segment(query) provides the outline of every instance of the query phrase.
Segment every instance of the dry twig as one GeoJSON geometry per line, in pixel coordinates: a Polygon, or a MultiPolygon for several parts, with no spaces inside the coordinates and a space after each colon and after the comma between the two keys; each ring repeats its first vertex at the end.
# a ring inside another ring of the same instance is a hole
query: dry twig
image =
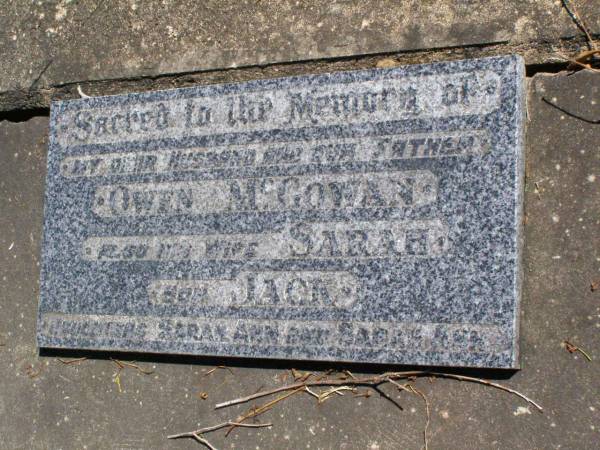
{"type": "Polygon", "coordinates": [[[80,85],[78,83],[77,88],[77,92],[80,96],[82,98],[91,98],[91,96],[84,93],[80,85]]]}
{"type": "Polygon", "coordinates": [[[538,197],[539,200],[541,200],[541,195],[540,193],[541,191],[538,180],[535,182],[534,183],[535,189],[534,191],[538,197]]]}
{"type": "Polygon", "coordinates": [[[408,384],[409,389],[415,394],[421,396],[425,403],[426,411],[426,421],[425,426],[423,431],[424,443],[424,450],[428,450],[428,437],[427,433],[430,422],[430,409],[429,402],[427,398],[424,393],[413,386],[408,384]]]}
{"type": "Polygon", "coordinates": [[[499,389],[517,396],[534,406],[539,412],[543,412],[543,408],[537,403],[528,397],[518,391],[503,385],[478,378],[474,377],[460,375],[454,374],[449,374],[443,373],[431,372],[430,375],[438,377],[455,379],[461,381],[465,381],[477,383],[485,385],[499,389]]]}
{"type": "Polygon", "coordinates": [[[211,369],[204,374],[203,377],[205,377],[213,373],[219,369],[221,369],[228,370],[232,375],[233,373],[233,371],[228,367],[221,365],[219,366],[217,366],[212,369],[211,369]]]}
{"type": "Polygon", "coordinates": [[[600,55],[600,50],[596,49],[597,50],[590,50],[581,52],[571,58],[561,53],[556,52],[558,56],[564,60],[570,63],[567,69],[574,70],[577,68],[590,70],[594,72],[600,72],[600,69],[595,68],[593,67],[595,58],[600,55]]]}
{"type": "Polygon", "coordinates": [[[572,19],[580,30],[585,34],[589,48],[590,50],[594,50],[595,46],[594,41],[589,31],[587,26],[579,14],[574,4],[572,4],[571,0],[562,0],[562,4],[572,19]]]}
{"type": "Polygon", "coordinates": [[[223,428],[230,427],[236,427],[259,428],[268,427],[272,426],[272,423],[256,424],[246,424],[229,421],[220,424],[204,428],[190,432],[172,435],[168,436],[168,439],[192,438],[201,443],[207,447],[212,450],[216,450],[216,448],[209,443],[202,435],[206,433],[218,430],[223,428]]]}
{"type": "MultiPolygon", "coordinates": [[[[268,390],[262,391],[215,405],[215,409],[218,409],[234,405],[248,402],[255,399],[275,394],[281,392],[319,386],[340,386],[344,385],[367,386],[377,386],[388,381],[386,374],[372,377],[356,379],[355,380],[318,378],[312,381],[298,382],[278,387],[268,390]]],[[[412,372],[401,372],[397,374],[404,374],[403,378],[407,378],[410,376],[416,376],[423,373],[422,371],[416,371],[412,372]]]]}
{"type": "Polygon", "coordinates": [[[376,64],[376,68],[382,69],[386,69],[396,67],[400,64],[399,61],[396,60],[392,58],[386,58],[379,60],[376,64]]]}
{"type": "Polygon", "coordinates": [[[370,398],[370,397],[372,394],[370,390],[366,390],[363,392],[358,392],[358,391],[353,394],[353,397],[361,397],[370,398]]]}
{"type": "Polygon", "coordinates": [[[294,381],[305,381],[313,375],[312,372],[307,372],[303,373],[293,368],[291,370],[294,381]]]}
{"type": "Polygon", "coordinates": [[[564,343],[566,350],[570,353],[580,352],[587,360],[591,362],[593,360],[592,359],[589,354],[579,347],[565,340],[563,343],[564,343]]]}
{"type": "Polygon", "coordinates": [[[506,386],[479,378],[455,374],[424,371],[408,371],[406,372],[392,372],[370,377],[341,380],[337,379],[333,379],[315,380],[303,382],[299,382],[263,391],[247,396],[238,398],[215,405],[215,409],[218,409],[234,405],[248,402],[255,399],[286,391],[293,391],[305,390],[306,387],[325,386],[368,386],[375,387],[393,380],[408,379],[412,377],[418,377],[429,376],[452,379],[471,382],[485,385],[499,389],[517,396],[534,406],[540,411],[544,411],[542,407],[534,401],[523,394],[506,386]]]}
{"type": "Polygon", "coordinates": [[[143,374],[148,375],[149,375],[155,372],[153,370],[145,369],[142,368],[134,362],[130,362],[122,361],[110,358],[120,369],[123,369],[127,367],[133,368],[137,370],[143,374]]]}
{"type": "Polygon", "coordinates": [[[574,70],[578,68],[591,70],[600,73],[599,69],[593,67],[598,64],[598,59],[600,56],[600,49],[597,49],[591,34],[585,22],[577,10],[574,4],[569,0],[562,0],[562,4],[573,21],[576,25],[585,35],[588,47],[588,51],[583,51],[571,58],[561,54],[558,54],[560,57],[570,62],[569,69],[574,70]]]}
{"type": "Polygon", "coordinates": [[[317,394],[317,399],[319,404],[323,403],[324,402],[328,399],[334,394],[343,395],[342,391],[350,391],[355,392],[355,388],[352,388],[348,386],[339,386],[337,387],[333,387],[319,394],[317,394]]]}
{"type": "MultiPolygon", "coordinates": [[[[277,398],[262,405],[258,407],[253,407],[246,413],[236,419],[234,423],[241,423],[248,419],[256,417],[266,412],[271,409],[274,405],[304,389],[301,387],[278,397],[277,398]]],[[[227,432],[226,435],[227,437],[230,433],[237,425],[232,425],[227,432]]]]}
{"type": "Polygon", "coordinates": [[[82,358],[77,358],[69,360],[66,360],[61,358],[57,358],[58,361],[65,365],[68,365],[77,364],[85,360],[87,360],[87,357],[80,357],[82,358]]]}
{"type": "Polygon", "coordinates": [[[117,371],[114,376],[113,380],[117,386],[120,394],[122,392],[121,379],[120,381],[121,371],[127,367],[136,369],[136,370],[145,375],[149,375],[155,372],[154,371],[141,368],[141,367],[133,362],[128,362],[110,358],[111,361],[115,363],[117,367],[117,371]]]}
{"type": "MultiPolygon", "coordinates": [[[[254,418],[270,410],[276,404],[299,392],[305,392],[314,397],[321,403],[334,394],[343,395],[343,391],[351,391],[355,397],[362,396],[368,397],[372,394],[367,390],[363,393],[358,393],[356,386],[368,386],[384,395],[379,386],[386,383],[392,384],[401,390],[420,396],[424,400],[426,411],[426,423],[423,431],[424,445],[425,450],[428,450],[428,430],[431,418],[430,404],[424,393],[410,384],[401,384],[397,380],[413,380],[419,377],[429,377],[429,381],[433,381],[432,377],[445,378],[482,384],[516,395],[542,412],[542,406],[520,392],[506,386],[479,378],[462,375],[438,372],[420,371],[390,372],[368,377],[357,377],[347,371],[343,372],[344,378],[328,378],[318,377],[309,381],[307,376],[292,369],[293,376],[299,381],[290,384],[259,392],[215,405],[215,410],[248,402],[260,398],[283,392],[286,393],[260,406],[254,406],[234,421],[229,421],[213,426],[190,432],[169,436],[169,439],[188,437],[193,438],[210,449],[216,449],[203,437],[204,433],[228,427],[227,435],[237,427],[267,427],[273,424],[250,424],[242,423],[251,418],[254,418]],[[331,387],[320,393],[315,392],[311,387],[331,387]]],[[[326,377],[334,371],[328,371],[326,377]]]]}
{"type": "Polygon", "coordinates": [[[387,381],[396,386],[399,390],[410,391],[408,387],[404,385],[402,385],[391,378],[387,380],[387,381]]]}
{"type": "Polygon", "coordinates": [[[113,378],[113,382],[117,385],[119,393],[122,393],[122,388],[120,380],[121,368],[119,368],[113,378]]]}

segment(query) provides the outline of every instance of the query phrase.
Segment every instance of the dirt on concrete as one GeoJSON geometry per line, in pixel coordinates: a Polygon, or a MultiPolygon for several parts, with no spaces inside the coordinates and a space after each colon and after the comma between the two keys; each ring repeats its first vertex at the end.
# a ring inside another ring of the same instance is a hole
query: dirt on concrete
{"type": "MultiPolygon", "coordinates": [[[[458,372],[496,380],[528,395],[545,407],[542,414],[513,395],[489,387],[450,380],[414,381],[430,402],[429,448],[460,449],[594,449],[600,438],[600,312],[600,292],[591,290],[589,283],[600,278],[600,157],[596,143],[600,141],[599,112],[600,77],[593,72],[574,74],[537,75],[529,80],[527,159],[525,272],[521,328],[521,370],[515,373],[482,371],[458,372]],[[581,352],[569,353],[564,346],[565,340],[581,347],[593,358],[589,362],[581,352]]],[[[167,441],[166,436],[235,418],[251,405],[215,411],[213,404],[293,380],[288,369],[323,370],[323,365],[176,357],[82,353],[40,355],[34,339],[38,293],[39,259],[43,206],[47,118],[37,117],[21,123],[0,122],[0,232],[0,289],[3,294],[0,303],[0,449],[136,449],[201,448],[191,440],[167,441]],[[146,375],[133,368],[123,369],[117,382],[118,366],[109,358],[140,359],[137,364],[154,372],[146,375]],[[57,357],[84,357],[88,359],[66,365],[57,357]],[[211,368],[223,364],[232,371],[220,369],[206,375],[211,368]]],[[[237,429],[226,438],[221,431],[207,436],[217,448],[311,449],[390,449],[422,447],[426,412],[421,398],[388,385],[382,389],[389,399],[374,392],[369,398],[337,397],[318,405],[313,397],[299,393],[275,406],[260,419],[272,422],[274,427],[256,430],[237,429]]],[[[349,368],[357,375],[389,368],[335,365],[337,369],[349,368]]]]}
{"type": "MultiPolygon", "coordinates": [[[[84,1],[28,2],[0,0],[0,30],[4,31],[0,44],[0,113],[48,108],[50,99],[75,96],[78,83],[89,96],[186,86],[195,83],[211,83],[304,73],[372,67],[383,57],[393,57],[403,64],[513,53],[522,54],[528,64],[564,63],[563,55],[571,55],[582,43],[580,31],[557,0],[526,1],[408,1],[378,0],[369,2],[348,0],[299,2],[294,0],[260,1],[216,0],[197,2],[192,0],[138,1],[84,1]],[[330,66],[332,59],[337,59],[336,66],[330,66]]],[[[578,0],[578,10],[592,33],[600,32],[597,0],[578,0]]]]}

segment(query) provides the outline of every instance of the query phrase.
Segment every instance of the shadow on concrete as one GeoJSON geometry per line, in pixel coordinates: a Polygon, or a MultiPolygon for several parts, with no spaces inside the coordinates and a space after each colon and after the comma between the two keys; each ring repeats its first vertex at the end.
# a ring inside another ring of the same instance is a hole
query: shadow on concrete
{"type": "Polygon", "coordinates": [[[12,122],[16,123],[29,121],[32,118],[40,116],[49,117],[50,112],[49,108],[35,108],[19,110],[12,111],[0,112],[0,122],[5,121],[12,122]]]}
{"type": "Polygon", "coordinates": [[[427,371],[461,375],[494,380],[508,380],[518,371],[513,369],[458,368],[454,367],[399,365],[368,363],[344,362],[312,361],[253,358],[202,356],[110,351],[59,349],[41,348],[38,353],[42,357],[52,357],[68,359],[85,358],[95,360],[108,360],[113,359],[151,363],[176,364],[187,364],[209,366],[224,366],[232,368],[257,368],[287,370],[294,369],[304,371],[321,371],[334,370],[338,372],[346,370],[357,373],[368,374],[377,374],[386,372],[415,371],[427,371]]]}

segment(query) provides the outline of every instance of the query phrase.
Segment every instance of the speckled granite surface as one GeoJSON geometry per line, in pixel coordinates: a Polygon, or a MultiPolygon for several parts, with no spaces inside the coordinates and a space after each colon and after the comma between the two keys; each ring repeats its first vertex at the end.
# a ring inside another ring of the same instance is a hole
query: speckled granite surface
{"type": "Polygon", "coordinates": [[[53,103],[47,179],[38,338],[40,347],[106,349],[250,357],[518,368],[518,312],[520,281],[524,93],[524,66],[517,56],[387,69],[340,73],[53,103]]]}

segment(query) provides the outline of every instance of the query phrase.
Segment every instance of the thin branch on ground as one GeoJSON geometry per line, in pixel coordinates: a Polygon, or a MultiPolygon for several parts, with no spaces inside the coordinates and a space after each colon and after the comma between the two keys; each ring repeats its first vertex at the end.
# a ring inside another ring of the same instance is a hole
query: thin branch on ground
{"type": "Polygon", "coordinates": [[[585,34],[590,51],[595,49],[595,44],[590,32],[589,31],[587,26],[582,18],[578,12],[574,4],[569,0],[562,0],[562,4],[574,22],[581,31],[585,34]]]}
{"type": "Polygon", "coordinates": [[[350,378],[355,379],[356,379],[356,378],[351,371],[347,370],[344,370],[343,373],[344,373],[350,377],[350,378]]]}
{"type": "Polygon", "coordinates": [[[90,98],[92,97],[84,93],[80,85],[78,83],[77,87],[77,91],[81,98],[90,98]]]}
{"type": "Polygon", "coordinates": [[[294,390],[305,390],[306,387],[325,386],[366,386],[377,387],[392,380],[408,379],[414,377],[430,376],[471,382],[485,385],[499,389],[517,396],[534,406],[541,412],[544,409],[534,401],[523,394],[509,387],[479,378],[472,377],[461,375],[445,373],[424,371],[408,371],[404,372],[392,372],[370,377],[341,380],[335,379],[328,379],[299,382],[263,391],[247,396],[238,398],[215,405],[215,409],[223,408],[239,404],[248,402],[252,400],[282,392],[294,390]]]}
{"type": "Polygon", "coordinates": [[[309,388],[310,387],[305,387],[305,391],[314,397],[318,400],[319,400],[320,396],[309,388]]]}
{"type": "Polygon", "coordinates": [[[426,409],[426,421],[425,426],[423,431],[424,443],[424,450],[428,450],[428,429],[430,422],[430,407],[429,402],[427,398],[424,393],[416,388],[412,385],[408,385],[409,389],[415,394],[421,396],[424,401],[426,409]]]}
{"type": "Polygon", "coordinates": [[[359,391],[353,393],[353,397],[361,397],[370,398],[372,394],[371,395],[371,391],[367,389],[363,392],[359,392],[359,391]]]}
{"type": "Polygon", "coordinates": [[[390,378],[389,377],[387,381],[396,386],[399,390],[410,391],[410,390],[407,386],[403,385],[390,378]]]}
{"type": "Polygon", "coordinates": [[[82,358],[77,358],[69,360],[66,360],[61,358],[57,358],[58,361],[65,365],[68,365],[77,364],[85,360],[87,360],[87,357],[80,357],[82,358]]]}
{"type": "MultiPolygon", "coordinates": [[[[254,418],[268,411],[273,408],[276,404],[297,393],[305,389],[302,387],[299,388],[280,396],[275,399],[264,404],[260,406],[251,408],[250,410],[235,420],[235,423],[241,423],[251,418],[254,418]]],[[[237,425],[232,425],[226,433],[226,437],[230,434],[237,425]]]]}
{"type": "MultiPolygon", "coordinates": [[[[251,424],[243,423],[249,419],[254,418],[270,410],[278,403],[299,392],[304,392],[317,399],[318,403],[322,403],[334,394],[343,395],[343,391],[351,391],[356,396],[370,396],[369,389],[364,393],[357,393],[357,386],[368,386],[396,404],[401,409],[403,409],[381,390],[381,385],[388,383],[392,384],[400,391],[407,391],[422,398],[425,404],[426,420],[423,432],[424,448],[428,450],[428,432],[431,419],[430,405],[427,396],[421,391],[409,383],[403,384],[398,381],[403,380],[411,381],[421,377],[428,377],[431,383],[436,378],[444,378],[486,385],[516,395],[542,412],[543,408],[537,403],[528,397],[512,388],[484,379],[463,375],[429,371],[416,371],[390,372],[367,377],[357,377],[349,372],[342,372],[344,379],[318,377],[312,380],[304,374],[292,371],[295,378],[302,380],[291,384],[257,392],[253,394],[214,405],[218,409],[249,402],[256,399],[265,397],[280,393],[285,393],[259,406],[254,406],[236,419],[216,425],[189,432],[168,436],[169,439],[182,438],[192,438],[210,449],[215,450],[214,446],[203,437],[203,433],[209,432],[228,427],[225,437],[229,435],[236,427],[267,427],[273,424],[251,424]],[[317,387],[330,387],[322,392],[311,389],[317,387]]],[[[334,371],[330,371],[324,376],[328,376],[334,371]]]]}
{"type": "Polygon", "coordinates": [[[118,368],[118,369],[113,378],[113,382],[117,385],[119,393],[122,393],[122,387],[120,379],[121,372],[122,368],[118,368]]]}
{"type": "Polygon", "coordinates": [[[150,369],[144,369],[142,368],[134,362],[128,362],[115,359],[111,358],[111,362],[112,361],[121,369],[123,369],[127,367],[133,368],[137,370],[143,374],[148,375],[149,375],[155,372],[154,371],[150,369]]]}
{"type": "Polygon", "coordinates": [[[342,391],[351,391],[355,393],[356,389],[348,386],[339,386],[337,387],[333,387],[320,394],[318,394],[318,398],[317,399],[319,404],[323,403],[324,402],[328,399],[334,394],[343,395],[342,391]]]}
{"type": "Polygon", "coordinates": [[[203,377],[209,376],[211,374],[220,369],[227,370],[233,375],[233,371],[228,367],[221,365],[220,365],[211,369],[204,374],[203,373],[203,377]]]}
{"type": "Polygon", "coordinates": [[[477,383],[485,385],[499,389],[517,396],[529,403],[538,409],[538,411],[543,412],[543,408],[537,403],[528,397],[518,391],[503,385],[485,380],[480,378],[473,377],[454,374],[441,373],[435,372],[430,372],[431,375],[436,377],[445,378],[455,379],[461,381],[465,381],[477,383]]]}
{"type": "Polygon", "coordinates": [[[145,375],[149,375],[155,372],[152,370],[142,368],[134,362],[128,362],[115,359],[114,358],[110,358],[111,361],[117,365],[117,371],[114,376],[113,379],[118,388],[119,393],[122,393],[122,387],[120,378],[122,370],[128,367],[135,369],[139,372],[145,375]]]}
{"type": "Polygon", "coordinates": [[[372,386],[372,389],[376,392],[383,398],[391,403],[397,408],[401,411],[404,411],[404,408],[393,398],[380,388],[382,387],[378,385],[379,386],[372,386]]]}
{"type": "Polygon", "coordinates": [[[203,434],[219,430],[220,429],[228,427],[235,427],[258,428],[268,427],[272,426],[272,423],[251,424],[247,424],[230,421],[223,423],[189,432],[172,435],[166,437],[169,439],[192,438],[201,443],[211,450],[217,450],[214,446],[202,436],[203,434]]]}
{"type": "Polygon", "coordinates": [[[587,360],[591,362],[592,360],[591,356],[588,353],[578,346],[573,344],[570,342],[565,340],[563,343],[564,343],[566,349],[569,353],[580,352],[587,360]]]}
{"type": "Polygon", "coordinates": [[[307,372],[303,373],[293,368],[291,370],[294,381],[300,381],[300,382],[308,380],[313,374],[312,372],[307,372]]]}
{"type": "Polygon", "coordinates": [[[558,52],[556,54],[562,59],[570,63],[567,69],[573,70],[577,68],[585,69],[600,73],[600,69],[594,68],[593,66],[594,62],[593,60],[597,55],[600,56],[600,52],[599,48],[594,50],[590,50],[584,51],[579,53],[573,57],[570,57],[558,52]]]}
{"type": "Polygon", "coordinates": [[[227,421],[219,424],[203,428],[190,432],[182,433],[168,436],[168,439],[175,439],[187,437],[190,437],[191,434],[203,434],[214,431],[231,426],[251,428],[259,428],[268,427],[272,426],[272,423],[248,424],[239,423],[231,421],[227,421]]]}
{"type": "MultiPolygon", "coordinates": [[[[353,379],[355,380],[326,379],[318,378],[311,381],[299,382],[274,388],[272,389],[259,392],[215,405],[215,409],[220,409],[234,405],[248,402],[255,399],[275,394],[281,392],[299,389],[304,389],[305,387],[328,386],[340,386],[344,385],[367,386],[375,386],[387,382],[387,374],[372,377],[353,379]]],[[[399,372],[395,378],[407,378],[420,375],[424,373],[423,371],[411,371],[409,372],[399,372]]]]}
{"type": "Polygon", "coordinates": [[[539,200],[541,200],[541,190],[539,185],[539,181],[535,181],[534,184],[535,189],[534,191],[536,195],[537,195],[539,200]]]}
{"type": "Polygon", "coordinates": [[[210,449],[211,450],[217,450],[209,441],[199,435],[195,434],[191,435],[200,443],[204,445],[210,449]]]}

